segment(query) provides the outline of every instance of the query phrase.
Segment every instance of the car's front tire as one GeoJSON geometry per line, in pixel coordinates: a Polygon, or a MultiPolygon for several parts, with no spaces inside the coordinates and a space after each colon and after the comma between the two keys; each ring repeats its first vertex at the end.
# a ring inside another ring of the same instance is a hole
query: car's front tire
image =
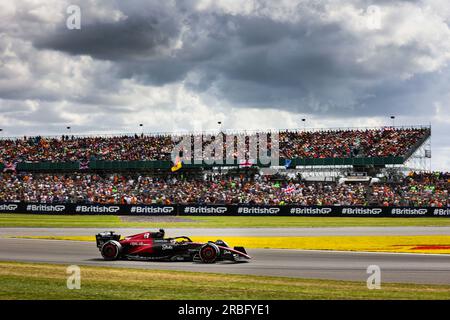
{"type": "Polygon", "coordinates": [[[102,255],[105,260],[115,260],[119,258],[122,250],[122,246],[119,242],[114,240],[110,240],[103,245],[101,249],[101,253],[102,255]]]}
{"type": "Polygon", "coordinates": [[[199,255],[200,258],[203,263],[215,263],[220,253],[220,249],[213,243],[207,243],[200,248],[199,255]]]}

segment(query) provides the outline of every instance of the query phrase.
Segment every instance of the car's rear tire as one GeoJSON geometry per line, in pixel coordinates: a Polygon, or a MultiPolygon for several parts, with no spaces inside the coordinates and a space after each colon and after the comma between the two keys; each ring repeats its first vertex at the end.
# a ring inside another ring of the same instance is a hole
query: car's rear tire
{"type": "Polygon", "coordinates": [[[206,243],[208,244],[203,245],[200,250],[199,252],[199,256],[202,262],[205,263],[215,263],[220,253],[220,249],[213,243],[206,243]]]}
{"type": "Polygon", "coordinates": [[[114,240],[110,240],[103,245],[101,249],[101,253],[102,255],[105,260],[115,260],[119,258],[122,250],[122,246],[119,242],[114,240]]]}

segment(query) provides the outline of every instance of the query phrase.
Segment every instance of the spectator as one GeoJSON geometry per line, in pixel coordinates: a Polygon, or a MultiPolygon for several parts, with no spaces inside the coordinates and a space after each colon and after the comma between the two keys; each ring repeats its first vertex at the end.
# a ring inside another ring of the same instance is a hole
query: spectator
{"type": "MultiPolygon", "coordinates": [[[[66,135],[60,138],[26,137],[14,140],[6,139],[0,141],[0,162],[62,162],[100,160],[121,161],[159,160],[170,160],[171,153],[177,141],[182,138],[168,135],[147,135],[96,137],[70,137],[66,135]]],[[[285,131],[279,133],[279,141],[280,157],[289,159],[296,158],[330,158],[402,156],[413,150],[414,146],[426,135],[429,129],[383,129],[361,130],[344,130],[311,132],[285,131]]],[[[224,158],[249,157],[249,142],[257,137],[267,135],[268,147],[272,145],[274,136],[269,133],[262,132],[249,135],[240,134],[230,139],[223,135],[224,158]],[[238,146],[238,140],[244,140],[243,144],[238,146]]],[[[204,153],[206,146],[210,145],[217,138],[211,135],[197,135],[188,136],[191,140],[191,147],[198,145],[202,146],[204,153]]],[[[204,160],[212,156],[200,153],[204,160]]]]}
{"type": "Polygon", "coordinates": [[[265,177],[240,177],[208,176],[206,180],[195,178],[176,179],[172,176],[161,178],[148,175],[127,175],[111,174],[105,175],[81,173],[69,174],[37,174],[23,173],[19,174],[3,173],[0,177],[0,201],[12,201],[54,203],[104,203],[127,204],[183,204],[187,203],[202,204],[248,204],[271,205],[296,204],[303,205],[363,205],[448,207],[450,203],[448,194],[450,173],[414,174],[406,178],[400,183],[387,183],[370,185],[361,183],[339,184],[326,182],[318,183],[305,182],[296,178],[291,179],[279,177],[275,180],[265,177]]]}

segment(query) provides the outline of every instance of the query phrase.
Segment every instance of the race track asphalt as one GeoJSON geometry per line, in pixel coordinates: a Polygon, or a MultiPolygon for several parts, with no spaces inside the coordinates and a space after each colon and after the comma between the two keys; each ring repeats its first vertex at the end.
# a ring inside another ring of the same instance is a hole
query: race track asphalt
{"type": "Polygon", "coordinates": [[[247,252],[254,258],[248,263],[220,263],[209,265],[187,262],[153,262],[131,261],[103,261],[94,243],[77,241],[0,238],[0,260],[65,264],[88,265],[135,268],[176,270],[202,272],[261,275],[360,281],[364,287],[368,276],[366,272],[368,265],[378,265],[381,270],[381,282],[393,282],[435,284],[450,284],[450,255],[401,254],[383,253],[339,252],[265,249],[252,249],[247,252]]]}
{"type": "MultiPolygon", "coordinates": [[[[166,236],[170,237],[183,235],[190,236],[210,236],[214,237],[227,236],[367,236],[400,235],[406,236],[417,235],[450,235],[450,227],[418,227],[412,226],[410,227],[333,227],[303,228],[294,227],[292,228],[244,228],[165,228],[166,236]]],[[[125,236],[148,231],[148,229],[140,228],[52,228],[18,227],[6,227],[0,228],[0,236],[92,236],[101,231],[112,230],[119,234],[125,236]]],[[[152,229],[154,232],[158,229],[152,229]]]]}

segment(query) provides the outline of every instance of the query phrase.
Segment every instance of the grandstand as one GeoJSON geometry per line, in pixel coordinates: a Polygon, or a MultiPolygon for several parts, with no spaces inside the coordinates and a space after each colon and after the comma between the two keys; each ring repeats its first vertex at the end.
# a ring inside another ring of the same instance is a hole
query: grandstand
{"type": "MultiPolygon", "coordinates": [[[[214,167],[238,166],[240,160],[252,158],[249,141],[265,139],[270,147],[278,147],[279,163],[282,166],[289,162],[289,168],[298,168],[304,171],[330,168],[339,170],[351,168],[355,171],[370,170],[372,174],[387,166],[401,166],[423,149],[431,135],[431,126],[411,126],[409,127],[393,127],[315,130],[291,130],[223,133],[219,135],[210,133],[172,134],[167,133],[132,135],[98,136],[81,136],[4,138],[0,140],[0,159],[3,166],[17,165],[17,171],[72,171],[80,168],[94,170],[138,170],[142,171],[163,170],[171,167],[171,152],[180,140],[189,139],[192,148],[200,146],[200,151],[184,150],[183,160],[185,169],[190,168],[210,169],[214,166],[205,160],[221,157],[224,161],[216,161],[214,167]],[[206,152],[212,143],[219,143],[223,146],[223,152],[218,152],[217,147],[211,155],[206,152]]],[[[271,166],[256,159],[252,159],[257,167],[271,166]]],[[[432,151],[426,149],[427,154],[432,151]]]]}
{"type": "Polygon", "coordinates": [[[421,170],[409,176],[403,175],[407,162],[419,151],[424,148],[431,135],[431,128],[424,126],[312,130],[293,130],[223,133],[216,135],[210,133],[91,136],[36,137],[6,138],[0,141],[0,154],[3,165],[3,174],[0,183],[0,202],[46,203],[137,204],[153,205],[192,204],[296,205],[315,206],[327,205],[356,206],[408,206],[449,207],[448,190],[450,176],[446,173],[428,173],[421,170]],[[279,147],[280,162],[275,166],[261,163],[260,159],[250,159],[250,139],[265,137],[270,148],[279,147]],[[187,138],[190,147],[201,146],[200,153],[183,150],[179,153],[184,163],[181,170],[171,173],[171,151],[179,141],[187,138]],[[214,149],[213,154],[208,154],[208,145],[215,143],[219,140],[223,154],[214,149]],[[223,157],[223,163],[210,164],[206,159],[218,156],[223,157]],[[264,167],[271,167],[270,176],[263,171],[264,167]],[[241,167],[240,156],[248,164],[241,167]],[[189,164],[189,160],[200,160],[198,162],[189,164]]]}

